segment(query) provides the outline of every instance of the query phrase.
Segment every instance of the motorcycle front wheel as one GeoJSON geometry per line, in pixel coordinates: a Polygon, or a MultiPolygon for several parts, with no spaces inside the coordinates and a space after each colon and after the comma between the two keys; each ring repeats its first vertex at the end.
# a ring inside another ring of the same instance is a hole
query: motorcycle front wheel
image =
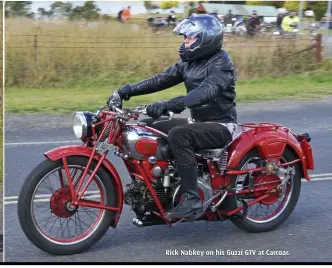
{"type": "MultiPolygon", "coordinates": [[[[27,238],[37,247],[46,252],[57,255],[68,255],[80,253],[90,248],[101,239],[108,229],[114,216],[115,212],[102,209],[86,207],[77,207],[70,205],[71,195],[69,190],[67,177],[62,160],[54,161],[46,159],[35,168],[29,175],[23,185],[18,200],[18,216],[21,227],[27,238]]],[[[97,202],[103,205],[116,206],[116,197],[111,175],[104,169],[100,167],[94,178],[88,187],[82,199],[97,202]]],[[[88,162],[88,158],[79,156],[67,157],[67,162],[74,186],[76,190],[88,162]]],[[[96,165],[95,160],[91,164],[81,189],[82,190],[96,165]]]]}

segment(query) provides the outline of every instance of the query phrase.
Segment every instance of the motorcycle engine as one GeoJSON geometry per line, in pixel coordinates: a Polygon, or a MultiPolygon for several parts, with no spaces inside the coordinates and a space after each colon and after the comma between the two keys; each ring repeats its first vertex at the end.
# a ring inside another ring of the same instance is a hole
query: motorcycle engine
{"type": "MultiPolygon", "coordinates": [[[[138,218],[142,218],[146,212],[158,211],[156,203],[151,193],[146,185],[143,180],[137,178],[133,178],[132,182],[126,185],[126,190],[124,194],[124,203],[132,207],[133,210],[138,218]]],[[[170,165],[168,169],[168,173],[162,177],[157,179],[153,181],[152,186],[157,195],[158,199],[165,210],[171,209],[178,201],[178,199],[181,193],[181,180],[178,176],[175,168],[170,165]],[[166,180],[169,183],[165,183],[166,180]]],[[[208,200],[213,194],[213,191],[211,187],[210,182],[209,175],[204,172],[198,171],[198,186],[199,190],[203,193],[204,200],[208,200]]]]}

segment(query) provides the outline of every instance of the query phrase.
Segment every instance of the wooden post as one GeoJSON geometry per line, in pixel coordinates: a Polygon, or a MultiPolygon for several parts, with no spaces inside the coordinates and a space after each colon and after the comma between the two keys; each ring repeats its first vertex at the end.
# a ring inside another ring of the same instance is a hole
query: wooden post
{"type": "Polygon", "coordinates": [[[322,36],[321,34],[317,34],[316,37],[316,51],[315,49],[316,55],[316,63],[319,64],[321,62],[322,56],[321,57],[322,49],[322,36]]]}
{"type": "Polygon", "coordinates": [[[38,47],[38,35],[34,35],[34,62],[37,63],[37,59],[38,47]]]}

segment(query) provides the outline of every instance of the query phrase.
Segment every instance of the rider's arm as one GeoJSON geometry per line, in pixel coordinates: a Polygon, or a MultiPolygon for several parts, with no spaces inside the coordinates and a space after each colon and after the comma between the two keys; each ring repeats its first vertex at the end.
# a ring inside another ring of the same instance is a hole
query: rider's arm
{"type": "Polygon", "coordinates": [[[235,74],[233,70],[224,70],[218,69],[218,66],[214,66],[216,67],[211,74],[208,75],[200,85],[200,86],[187,94],[184,98],[184,106],[189,108],[200,105],[206,102],[214,99],[224,90],[228,88],[231,82],[235,80],[235,74]]]}
{"type": "Polygon", "coordinates": [[[183,64],[181,60],[175,64],[164,71],[147,79],[142,81],[135,84],[130,85],[131,89],[129,95],[131,96],[135,96],[153,93],[169,88],[183,82],[183,64]]]}
{"type": "Polygon", "coordinates": [[[221,70],[215,69],[214,72],[207,76],[203,82],[197,88],[190,92],[185,96],[179,96],[168,101],[167,104],[167,108],[172,111],[176,113],[180,113],[186,108],[190,108],[204,103],[207,101],[215,99],[219,94],[223,90],[227,88],[231,82],[235,80],[234,75],[235,75],[233,70],[221,70]]]}

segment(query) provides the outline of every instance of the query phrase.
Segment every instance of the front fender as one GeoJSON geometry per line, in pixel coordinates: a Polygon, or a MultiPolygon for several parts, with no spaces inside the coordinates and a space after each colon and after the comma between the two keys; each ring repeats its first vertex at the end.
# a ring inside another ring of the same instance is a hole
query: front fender
{"type": "Polygon", "coordinates": [[[229,156],[228,163],[228,169],[235,169],[236,167],[247,153],[253,149],[257,148],[260,155],[270,161],[275,160],[279,161],[287,145],[288,146],[293,149],[293,150],[300,159],[301,161],[303,171],[303,175],[306,179],[306,180],[310,181],[310,178],[308,174],[307,160],[306,158],[312,159],[312,154],[306,157],[307,151],[304,152],[302,149],[301,144],[290,132],[281,128],[277,128],[279,129],[259,130],[251,129],[244,132],[235,140],[231,144],[228,149],[229,156]]]}
{"type": "MultiPolygon", "coordinates": [[[[92,149],[86,147],[80,146],[63,146],[51,150],[44,153],[45,157],[49,158],[50,160],[55,161],[70,156],[80,156],[91,157],[92,149]]],[[[114,166],[109,160],[105,158],[102,164],[105,169],[112,175],[113,180],[113,184],[115,188],[116,194],[117,205],[120,209],[117,212],[114,222],[110,225],[115,228],[119,220],[122,211],[123,205],[123,188],[121,180],[119,174],[114,166]]],[[[101,155],[96,152],[94,158],[95,160],[100,161],[101,155]]]]}

